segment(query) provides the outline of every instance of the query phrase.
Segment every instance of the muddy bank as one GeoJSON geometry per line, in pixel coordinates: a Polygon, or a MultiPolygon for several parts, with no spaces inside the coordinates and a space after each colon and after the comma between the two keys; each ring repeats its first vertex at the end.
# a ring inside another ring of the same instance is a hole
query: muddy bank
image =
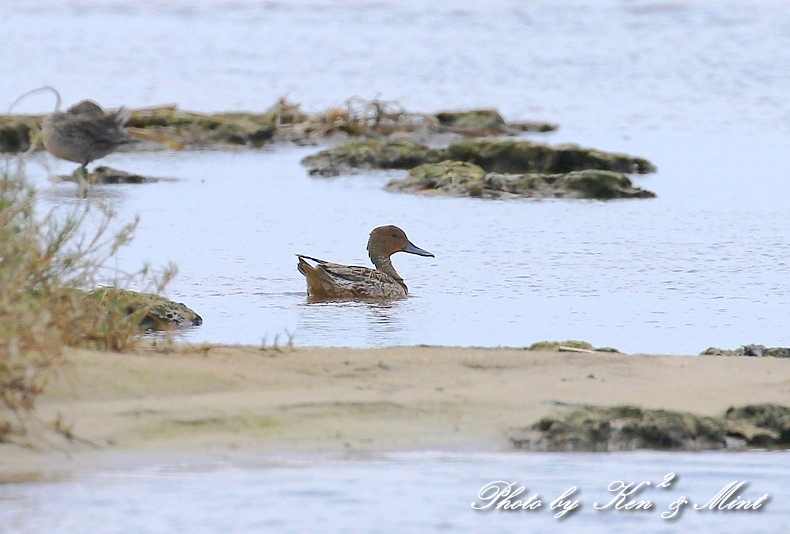
{"type": "MultiPolygon", "coordinates": [[[[692,414],[695,418],[719,418],[732,406],[786,405],[790,367],[787,360],[772,358],[723,358],[711,356],[639,356],[602,352],[589,353],[430,347],[406,347],[379,349],[241,347],[200,345],[196,346],[159,344],[124,353],[69,349],[68,380],[53,381],[38,406],[43,421],[59,415],[81,441],[63,445],[75,455],[109,453],[113,451],[258,450],[301,452],[349,450],[513,450],[515,430],[528,428],[542,420],[558,420],[582,406],[606,409],[627,405],[646,413],[650,410],[692,414]]],[[[0,476],[38,469],[45,462],[53,469],[67,468],[70,462],[62,452],[35,453],[11,444],[0,444],[0,476]]],[[[738,430],[747,440],[776,432],[771,413],[765,410],[751,415],[733,412],[727,419],[749,427],[738,430]]]]}

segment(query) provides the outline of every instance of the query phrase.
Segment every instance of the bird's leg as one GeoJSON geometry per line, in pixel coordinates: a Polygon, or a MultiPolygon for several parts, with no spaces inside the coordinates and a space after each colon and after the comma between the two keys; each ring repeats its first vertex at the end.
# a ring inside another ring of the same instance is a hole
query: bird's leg
{"type": "Polygon", "coordinates": [[[76,171],[78,188],[79,196],[83,198],[87,197],[87,192],[90,184],[88,170],[87,172],[86,164],[82,164],[76,171]]]}
{"type": "Polygon", "coordinates": [[[82,181],[89,182],[89,175],[87,169],[87,164],[82,164],[78,169],[78,180],[82,181]]]}

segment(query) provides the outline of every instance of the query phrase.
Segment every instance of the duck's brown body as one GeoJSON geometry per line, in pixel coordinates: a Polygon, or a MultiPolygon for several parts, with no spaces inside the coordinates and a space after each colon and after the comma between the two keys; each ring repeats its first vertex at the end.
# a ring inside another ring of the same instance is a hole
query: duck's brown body
{"type": "Polygon", "coordinates": [[[408,289],[402,279],[396,279],[384,272],[360,266],[349,266],[333,263],[303,255],[296,255],[299,259],[297,268],[306,277],[308,294],[312,297],[321,298],[342,298],[346,299],[365,298],[397,299],[407,297],[408,289]],[[316,265],[310,265],[309,261],[313,261],[316,265]]]}
{"type": "Polygon", "coordinates": [[[83,101],[64,112],[56,112],[45,116],[42,125],[42,138],[45,149],[59,158],[78,163],[84,166],[115,151],[119,146],[136,141],[125,134],[122,128],[126,120],[122,110],[106,113],[96,103],[89,101],[83,101]]]}
{"type": "Polygon", "coordinates": [[[408,296],[408,288],[392,265],[390,256],[396,252],[402,251],[433,258],[433,254],[413,245],[400,228],[393,226],[383,226],[372,230],[368,244],[369,255],[376,269],[358,266],[348,266],[329,262],[308,256],[296,254],[299,259],[297,269],[306,277],[308,293],[311,298],[326,299],[398,299],[408,296]],[[315,262],[312,266],[308,261],[315,262]]]}

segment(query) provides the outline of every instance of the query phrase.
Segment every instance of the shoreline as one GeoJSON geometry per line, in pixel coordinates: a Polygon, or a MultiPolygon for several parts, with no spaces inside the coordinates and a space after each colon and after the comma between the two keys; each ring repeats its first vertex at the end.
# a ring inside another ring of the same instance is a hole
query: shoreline
{"type": "Polygon", "coordinates": [[[69,367],[38,402],[36,416],[47,422],[59,416],[79,440],[60,446],[47,445],[40,452],[9,443],[0,443],[0,482],[45,479],[88,469],[134,464],[155,457],[184,460],[196,457],[277,453],[378,452],[424,450],[495,452],[513,450],[507,432],[525,427],[546,416],[562,414],[583,405],[612,406],[628,404],[645,408],[688,412],[703,416],[717,416],[729,407],[761,403],[787,404],[790,393],[790,363],[787,359],[709,356],[628,355],[617,353],[581,353],[472,348],[404,347],[371,349],[307,348],[279,351],[240,346],[175,346],[162,350],[148,345],[127,354],[68,349],[69,367]]]}

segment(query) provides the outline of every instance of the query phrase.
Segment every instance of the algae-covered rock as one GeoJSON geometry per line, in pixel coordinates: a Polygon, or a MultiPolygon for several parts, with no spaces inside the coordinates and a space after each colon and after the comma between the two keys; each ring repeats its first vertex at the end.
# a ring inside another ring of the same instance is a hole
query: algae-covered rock
{"type": "MultiPolygon", "coordinates": [[[[86,180],[91,184],[131,184],[154,183],[160,179],[131,173],[105,166],[99,166],[89,173],[86,180]]],[[[80,183],[84,180],[82,168],[78,168],[71,174],[63,177],[66,181],[70,181],[80,183]]]]}
{"type": "Polygon", "coordinates": [[[175,327],[198,326],[202,324],[202,317],[183,303],[178,303],[157,295],[107,287],[93,290],[87,293],[87,298],[100,304],[102,309],[113,311],[121,310],[127,315],[139,315],[140,326],[147,329],[163,330],[175,327]]]}
{"type": "MultiPolygon", "coordinates": [[[[130,111],[125,126],[133,130],[138,130],[137,134],[145,139],[145,132],[152,136],[195,148],[220,145],[240,145],[258,147],[272,140],[276,132],[275,117],[273,113],[232,112],[208,114],[196,113],[179,110],[172,106],[166,107],[130,111]]],[[[9,115],[0,117],[0,152],[22,152],[28,149],[33,138],[40,129],[43,116],[37,115],[9,115]]]]}
{"type": "Polygon", "coordinates": [[[218,144],[241,145],[257,147],[272,139],[275,133],[274,115],[270,113],[229,112],[225,113],[203,114],[183,111],[170,107],[136,111],[130,114],[126,126],[156,132],[164,137],[173,139],[191,146],[208,146],[218,144]]]}
{"type": "Polygon", "coordinates": [[[445,195],[496,198],[504,196],[539,198],[573,198],[606,200],[620,198],[655,198],[655,193],[633,186],[631,180],[625,174],[608,171],[590,170],[572,172],[564,174],[543,174],[535,173],[519,175],[487,174],[484,169],[473,163],[447,160],[442,162],[424,164],[412,169],[406,177],[391,180],[386,186],[386,190],[419,193],[432,192],[445,195]]]}
{"type": "Polygon", "coordinates": [[[590,452],[621,451],[639,449],[678,450],[700,450],[719,449],[726,446],[725,424],[720,419],[698,416],[688,413],[643,409],[633,406],[608,407],[585,407],[562,416],[545,417],[526,429],[514,432],[510,438],[514,448],[532,451],[557,451],[590,452]]]}
{"type": "Polygon", "coordinates": [[[389,190],[417,192],[433,191],[456,196],[482,196],[485,186],[486,172],[478,166],[470,163],[455,161],[443,161],[438,163],[423,164],[413,168],[405,179],[395,179],[389,182],[386,187],[389,190]]]}
{"type": "Polygon", "coordinates": [[[711,347],[702,352],[701,355],[732,356],[767,357],[790,358],[790,348],[780,347],[767,347],[757,344],[747,344],[732,350],[728,349],[723,349],[715,347],[711,347]]]}
{"type": "Polygon", "coordinates": [[[539,121],[521,121],[517,122],[510,122],[506,125],[511,129],[521,132],[551,132],[556,130],[560,127],[557,124],[539,121]]]}
{"type": "Polygon", "coordinates": [[[446,159],[450,159],[475,163],[489,172],[504,173],[568,173],[573,171],[590,169],[605,170],[623,173],[646,173],[655,172],[656,167],[646,159],[623,154],[606,152],[590,148],[585,148],[570,143],[553,146],[546,144],[527,141],[503,140],[464,140],[451,143],[445,151],[446,159]]]}
{"type": "MultiPolygon", "coordinates": [[[[407,140],[385,141],[372,139],[361,141],[352,141],[304,158],[301,162],[310,168],[310,174],[334,175],[357,168],[373,169],[382,168],[410,169],[424,163],[435,163],[445,160],[473,163],[490,173],[511,173],[566,174],[576,171],[590,170],[611,171],[615,173],[640,173],[655,172],[655,167],[647,160],[622,154],[605,152],[570,144],[553,146],[526,141],[500,140],[470,140],[453,142],[445,149],[436,149],[407,140]]],[[[566,184],[572,189],[584,192],[590,189],[590,175],[577,175],[566,184]]],[[[619,181],[621,186],[625,184],[613,175],[600,175],[595,184],[602,179],[619,181]]]]}
{"type": "MultiPolygon", "coordinates": [[[[790,348],[782,347],[772,347],[766,348],[762,351],[762,357],[790,358],[790,348]]],[[[755,356],[759,356],[756,353],[755,356]]]]}
{"type": "Polygon", "coordinates": [[[740,449],[747,447],[776,448],[790,448],[790,407],[773,404],[761,404],[730,408],[720,417],[706,417],[684,412],[644,409],[633,406],[599,407],[585,406],[563,415],[545,417],[529,427],[512,431],[509,438],[515,448],[533,451],[562,451],[585,452],[618,451],[640,449],[685,450],[740,449]]]}
{"type": "Polygon", "coordinates": [[[435,116],[441,126],[459,130],[487,132],[503,132],[506,124],[504,119],[496,109],[478,109],[477,110],[459,111],[442,111],[435,114],[435,116]]]}
{"type": "Polygon", "coordinates": [[[723,349],[716,347],[709,347],[709,348],[700,353],[700,355],[730,356],[744,356],[743,347],[738,348],[733,350],[727,349],[723,349]]]}
{"type": "Polygon", "coordinates": [[[724,418],[728,428],[729,435],[741,438],[746,441],[747,445],[762,447],[790,447],[790,407],[771,404],[759,404],[740,407],[731,407],[725,413],[724,418]]]}
{"type": "Polygon", "coordinates": [[[129,347],[132,340],[145,331],[169,330],[202,324],[202,318],[195,312],[183,304],[152,294],[138,292],[111,287],[105,287],[88,291],[68,287],[59,289],[51,295],[50,312],[58,318],[56,323],[62,334],[62,342],[69,346],[96,348],[102,350],[124,350],[129,347]]]}
{"type": "Polygon", "coordinates": [[[30,147],[32,139],[41,128],[42,117],[36,116],[19,115],[17,116],[0,116],[0,152],[5,153],[17,153],[27,151],[30,147]]]}
{"type": "Polygon", "coordinates": [[[622,173],[611,171],[589,169],[557,174],[548,174],[532,173],[517,175],[489,174],[486,180],[488,189],[527,197],[546,198],[567,198],[608,200],[626,198],[652,198],[656,196],[654,192],[633,186],[629,177],[622,173]]]}
{"type": "Polygon", "coordinates": [[[499,112],[494,109],[478,109],[465,111],[441,111],[434,115],[442,130],[469,136],[484,137],[484,136],[504,134],[513,135],[526,131],[533,132],[547,132],[557,130],[557,125],[551,123],[535,121],[526,121],[507,123],[499,112]]]}
{"type": "Polygon", "coordinates": [[[568,191],[567,197],[583,198],[604,200],[622,198],[653,198],[657,195],[653,192],[633,186],[629,177],[624,174],[617,172],[598,170],[573,171],[564,175],[557,176],[552,184],[558,191],[568,191]]]}
{"type": "Polygon", "coordinates": [[[441,151],[420,144],[405,140],[385,141],[374,139],[359,141],[351,141],[330,149],[324,150],[316,154],[305,157],[300,163],[308,167],[310,175],[333,176],[356,169],[410,169],[424,163],[431,162],[437,162],[441,160],[441,151]]]}
{"type": "MultiPolygon", "coordinates": [[[[357,139],[375,138],[382,140],[393,134],[403,134],[422,137],[449,132],[472,137],[483,137],[493,135],[517,135],[525,131],[545,132],[557,129],[555,124],[528,121],[507,124],[501,114],[492,108],[461,111],[442,111],[434,114],[409,112],[395,102],[351,97],[341,104],[315,113],[302,112],[300,105],[281,98],[270,108],[262,112],[240,112],[200,113],[181,110],[174,105],[128,110],[127,133],[141,139],[180,148],[220,147],[224,145],[259,147],[268,142],[282,141],[306,144],[331,136],[341,135],[357,139]]],[[[44,115],[0,115],[0,152],[22,152],[28,150],[32,140],[40,130],[44,115]]],[[[137,144],[131,150],[159,149],[160,145],[137,144]]]]}

